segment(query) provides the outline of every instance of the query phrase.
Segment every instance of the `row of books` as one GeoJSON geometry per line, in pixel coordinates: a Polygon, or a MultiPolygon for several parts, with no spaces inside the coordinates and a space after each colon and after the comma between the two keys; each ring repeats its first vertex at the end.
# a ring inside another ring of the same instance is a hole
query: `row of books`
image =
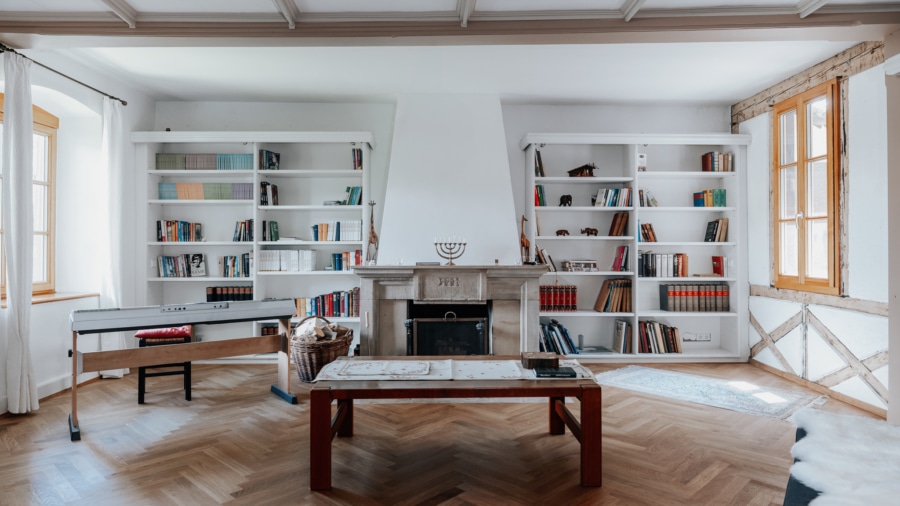
{"type": "Polygon", "coordinates": [[[332,271],[352,271],[354,266],[361,265],[362,259],[362,251],[358,249],[353,251],[336,252],[331,254],[332,260],[332,271]]]}
{"type": "Polygon", "coordinates": [[[198,242],[203,240],[203,231],[201,223],[195,223],[179,220],[157,220],[156,234],[158,242],[198,242]]]}
{"type": "Polygon", "coordinates": [[[638,238],[639,242],[657,242],[657,238],[655,232],[651,223],[642,223],[639,227],[639,236],[638,238]]]}
{"type": "Polygon", "coordinates": [[[262,225],[262,241],[277,241],[280,239],[280,235],[278,226],[278,222],[273,220],[263,220],[262,225]]]}
{"type": "Polygon", "coordinates": [[[253,300],[253,285],[245,286],[210,286],[206,287],[206,302],[232,301],[236,301],[253,300]]]}
{"type": "Polygon", "coordinates": [[[298,317],[312,316],[337,317],[359,317],[359,288],[355,287],[347,291],[336,291],[319,295],[314,297],[304,298],[294,298],[298,317]]]}
{"type": "Polygon", "coordinates": [[[261,149],[259,152],[259,170],[280,170],[280,153],[265,149],[261,149]]]}
{"type": "Polygon", "coordinates": [[[260,181],[259,200],[259,204],[263,206],[274,205],[278,205],[278,186],[267,181],[260,181]]]}
{"type": "Polygon", "coordinates": [[[618,353],[633,353],[632,334],[632,323],[626,320],[618,319],[615,322],[615,332],[613,338],[612,351],[618,353]]]}
{"type": "Polygon", "coordinates": [[[249,171],[253,170],[253,154],[213,154],[183,153],[156,153],[156,170],[245,170],[249,171]]]}
{"type": "Polygon", "coordinates": [[[347,186],[346,189],[346,193],[345,198],[341,201],[342,205],[361,205],[362,201],[362,190],[361,186],[347,186]]]}
{"type": "Polygon", "coordinates": [[[599,189],[593,204],[596,207],[628,207],[632,205],[632,187],[614,188],[604,188],[599,189]]]}
{"type": "Polygon", "coordinates": [[[179,183],[169,182],[158,182],[158,199],[163,200],[246,200],[253,199],[253,183],[217,183],[183,182],[179,183]]]}
{"type": "Polygon", "coordinates": [[[222,277],[231,278],[247,278],[251,276],[251,272],[253,268],[253,256],[251,251],[240,255],[227,255],[219,258],[219,272],[222,277]]]}
{"type": "Polygon", "coordinates": [[[734,158],[733,153],[723,153],[715,151],[711,151],[703,154],[701,157],[701,170],[704,172],[734,172],[734,158]]]}
{"type": "Polygon", "coordinates": [[[325,222],[312,225],[312,241],[362,241],[362,220],[339,220],[325,222]]]}
{"type": "Polygon", "coordinates": [[[540,285],[539,290],[539,311],[555,312],[572,311],[577,311],[577,293],[578,287],[575,285],[540,285]]]}
{"type": "Polygon", "coordinates": [[[629,271],[629,246],[625,245],[620,245],[616,247],[616,253],[610,270],[618,272],[629,271]]]}
{"type": "Polygon", "coordinates": [[[684,253],[655,253],[651,251],[638,251],[638,277],[658,277],[662,278],[679,277],[685,277],[689,276],[689,262],[688,255],[684,253]]]}
{"type": "Polygon", "coordinates": [[[534,205],[540,207],[546,206],[546,202],[544,194],[544,190],[543,185],[535,185],[535,191],[534,196],[535,200],[534,205]]]}
{"type": "Polygon", "coordinates": [[[258,268],[260,272],[306,272],[316,270],[317,262],[317,254],[316,250],[302,249],[264,249],[259,252],[260,255],[258,268]]]}
{"type": "Polygon", "coordinates": [[[728,218],[718,218],[720,219],[713,220],[707,223],[706,231],[704,237],[704,242],[723,242],[727,241],[728,218]]]}
{"type": "Polygon", "coordinates": [[[353,170],[363,170],[363,166],[362,149],[360,148],[352,148],[352,162],[353,170]]]}
{"type": "Polygon", "coordinates": [[[719,188],[709,189],[696,192],[693,193],[693,207],[727,207],[726,190],[727,189],[719,188]]]}
{"type": "Polygon", "coordinates": [[[660,309],[664,311],[689,312],[712,312],[719,311],[726,312],[730,310],[730,285],[725,282],[715,282],[713,283],[668,283],[659,285],[659,297],[660,309]]]}
{"type": "Polygon", "coordinates": [[[659,205],[658,201],[653,195],[650,190],[639,189],[638,195],[639,197],[639,207],[658,207],[659,205]]]}
{"type": "Polygon", "coordinates": [[[254,241],[254,219],[248,219],[246,220],[241,220],[236,222],[232,241],[237,242],[254,241]]]}
{"type": "Polygon", "coordinates": [[[171,255],[159,255],[157,259],[158,277],[202,277],[207,276],[206,263],[205,255],[201,253],[187,253],[189,254],[171,255]]]}
{"type": "Polygon", "coordinates": [[[594,310],[600,312],[632,312],[632,280],[629,278],[608,278],[603,281],[594,306],[594,310]]]}
{"type": "Polygon", "coordinates": [[[611,220],[610,228],[608,234],[610,236],[624,236],[627,230],[627,226],[629,218],[629,213],[625,212],[616,212],[611,220]]]}
{"type": "Polygon", "coordinates": [[[656,354],[669,353],[682,353],[682,340],[678,328],[655,321],[651,320],[643,320],[638,322],[639,337],[638,342],[638,349],[639,353],[652,353],[656,354]]]}
{"type": "Polygon", "coordinates": [[[539,345],[540,351],[560,354],[561,355],[578,354],[579,351],[569,334],[568,329],[556,320],[552,319],[548,322],[542,319],[540,326],[539,345]]]}

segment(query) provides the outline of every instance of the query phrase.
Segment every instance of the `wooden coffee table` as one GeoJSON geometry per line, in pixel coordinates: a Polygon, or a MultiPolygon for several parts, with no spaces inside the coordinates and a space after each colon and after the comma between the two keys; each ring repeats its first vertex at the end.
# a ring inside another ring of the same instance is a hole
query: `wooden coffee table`
{"type": "MultiPolygon", "coordinates": [[[[331,443],[334,436],[349,437],[353,435],[353,399],[397,399],[545,397],[549,399],[549,433],[564,434],[566,425],[581,444],[581,486],[601,487],[601,387],[595,382],[588,379],[563,380],[559,379],[534,380],[520,379],[516,380],[380,380],[324,381],[316,382],[310,392],[310,490],[331,490],[331,443]],[[566,397],[578,398],[581,404],[580,422],[565,406],[566,397]],[[332,417],[332,401],[337,401],[337,409],[332,417]]],[[[453,358],[461,360],[475,360],[479,357],[347,357],[346,360],[392,360],[415,359],[420,360],[453,358]]],[[[484,356],[489,360],[519,360],[519,357],[484,356]]]]}

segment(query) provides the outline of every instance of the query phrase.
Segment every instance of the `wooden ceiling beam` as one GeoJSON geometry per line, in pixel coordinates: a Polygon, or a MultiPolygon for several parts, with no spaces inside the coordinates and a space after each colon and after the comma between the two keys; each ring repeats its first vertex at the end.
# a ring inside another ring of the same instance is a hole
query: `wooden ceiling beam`
{"type": "Polygon", "coordinates": [[[107,5],[114,14],[128,24],[129,28],[133,29],[136,28],[138,14],[136,10],[128,4],[126,0],[103,0],[103,3],[107,5]]]}

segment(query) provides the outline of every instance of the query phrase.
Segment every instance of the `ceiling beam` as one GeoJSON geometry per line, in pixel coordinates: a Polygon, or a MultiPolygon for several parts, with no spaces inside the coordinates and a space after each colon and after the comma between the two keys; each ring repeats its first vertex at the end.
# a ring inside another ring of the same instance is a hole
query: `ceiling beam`
{"type": "Polygon", "coordinates": [[[641,7],[642,7],[646,0],[626,0],[626,2],[622,5],[621,10],[624,20],[627,22],[631,20],[641,7]]]}
{"type": "Polygon", "coordinates": [[[801,0],[797,7],[798,12],[801,18],[805,18],[821,8],[827,4],[829,0],[801,0]]]}
{"type": "Polygon", "coordinates": [[[102,0],[114,13],[115,15],[128,24],[129,28],[133,29],[136,28],[137,20],[137,11],[128,4],[126,0],[102,0]]]}
{"type": "Polygon", "coordinates": [[[272,0],[280,14],[283,16],[288,23],[289,29],[294,30],[296,27],[296,22],[299,17],[299,13],[293,0],[272,0]]]}
{"type": "Polygon", "coordinates": [[[457,11],[460,21],[460,27],[467,27],[468,20],[473,11],[474,11],[476,0],[457,0],[457,11]]]}

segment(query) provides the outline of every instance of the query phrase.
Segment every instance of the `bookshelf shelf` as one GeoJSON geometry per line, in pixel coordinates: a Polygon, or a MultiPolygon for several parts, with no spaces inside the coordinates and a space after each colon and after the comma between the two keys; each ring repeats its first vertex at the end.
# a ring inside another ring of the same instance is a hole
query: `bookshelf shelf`
{"type": "MultiPolygon", "coordinates": [[[[355,187],[364,204],[370,196],[370,166],[374,139],[369,131],[318,132],[314,131],[254,132],[189,131],[183,132],[132,132],[137,166],[146,177],[138,179],[138,195],[144,195],[146,205],[139,207],[138,222],[146,226],[147,242],[139,251],[139,263],[148,267],[140,276],[144,287],[138,290],[140,305],[151,305],[201,302],[221,288],[250,289],[254,300],[270,298],[321,299],[322,314],[331,321],[358,327],[360,318],[333,314],[342,301],[344,310],[352,307],[350,295],[359,284],[358,277],[351,271],[325,269],[335,264],[356,258],[367,242],[369,226],[368,205],[326,205],[346,198],[348,187],[355,187]],[[159,277],[157,257],[183,254],[204,254],[207,275],[203,277],[159,277]],[[315,261],[314,271],[258,271],[262,257],[271,258],[270,250],[307,251],[307,261],[315,261]],[[205,241],[159,241],[156,232],[158,220],[200,223],[205,241]],[[159,199],[161,190],[174,197],[173,188],[198,190],[200,185],[189,187],[183,184],[203,184],[204,196],[221,195],[212,191],[249,190],[249,199],[191,200],[159,199]],[[343,234],[355,233],[353,240],[314,240],[313,230],[336,231],[338,221],[343,234]],[[264,205],[262,198],[267,185],[277,185],[279,205],[264,205]],[[225,266],[248,274],[242,277],[222,276],[225,266]],[[271,240],[268,234],[276,232],[270,222],[277,222],[277,234],[287,240],[271,240]],[[238,228],[251,240],[234,241],[238,228]]],[[[203,340],[219,340],[234,334],[227,324],[203,329],[203,340]]],[[[254,326],[249,335],[258,335],[260,322],[231,324],[254,326]]]]}
{"type": "Polygon", "coordinates": [[[634,353],[594,353],[569,356],[591,361],[742,361],[749,355],[746,320],[747,310],[746,227],[745,191],[747,146],[751,143],[749,136],[723,133],[655,134],[529,133],[519,142],[524,154],[524,187],[537,189],[525,192],[526,231],[536,258],[538,251],[551,258],[558,267],[564,260],[585,259],[609,269],[618,253],[626,256],[626,271],[576,272],[549,272],[541,278],[543,284],[557,283],[577,286],[577,312],[541,312],[541,316],[555,319],[564,324],[571,336],[582,335],[586,347],[612,349],[618,322],[628,322],[627,338],[634,353]],[[730,311],[660,311],[659,286],[685,283],[726,284],[730,311]],[[681,353],[640,353],[639,323],[652,320],[685,333],[704,336],[703,341],[684,341],[681,353]],[[617,278],[630,283],[629,313],[602,313],[591,310],[604,282],[617,278]],[[671,261],[687,257],[687,276],[642,277],[637,260],[651,255],[671,261]],[[710,152],[730,153],[733,161],[733,171],[711,172],[702,170],[710,152]],[[592,206],[593,197],[630,191],[630,202],[621,207],[592,206]],[[696,197],[727,194],[727,206],[693,206],[696,197]],[[615,213],[628,214],[623,236],[605,235],[624,219],[613,224],[615,213]],[[594,177],[569,177],[566,171],[592,163],[594,177]],[[724,240],[704,242],[708,226],[727,232],[724,240]],[[642,226],[652,226],[657,242],[642,241],[642,226]],[[713,258],[719,268],[724,268],[728,276],[695,276],[714,271],[713,258]],[[566,229],[571,236],[537,235],[538,228],[551,233],[566,229]],[[582,236],[579,230],[594,228],[602,235],[582,236]],[[641,199],[651,200],[659,207],[644,206],[641,199]],[[571,206],[555,206],[571,196],[571,206]],[[536,206],[536,199],[548,205],[536,206]]]}

